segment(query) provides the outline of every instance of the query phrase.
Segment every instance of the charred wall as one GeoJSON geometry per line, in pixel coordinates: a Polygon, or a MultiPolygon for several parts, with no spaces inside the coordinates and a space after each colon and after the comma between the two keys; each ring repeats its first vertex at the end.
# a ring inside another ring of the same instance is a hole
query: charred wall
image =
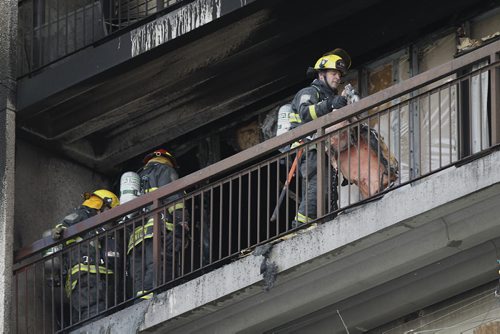
{"type": "Polygon", "coordinates": [[[61,156],[53,153],[22,140],[18,139],[16,145],[16,167],[15,180],[16,184],[15,193],[16,198],[15,209],[15,248],[28,245],[41,238],[43,231],[52,227],[79,205],[83,200],[81,193],[102,188],[107,188],[111,183],[107,177],[88,168],[72,162],[61,156]]]}

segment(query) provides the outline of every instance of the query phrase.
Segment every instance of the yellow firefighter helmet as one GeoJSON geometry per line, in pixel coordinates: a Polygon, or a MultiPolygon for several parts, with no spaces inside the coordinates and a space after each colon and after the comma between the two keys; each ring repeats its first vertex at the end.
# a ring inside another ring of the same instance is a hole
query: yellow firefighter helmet
{"type": "Polygon", "coordinates": [[[108,190],[104,189],[100,189],[93,192],[94,193],[89,193],[87,192],[83,194],[83,197],[87,200],[93,195],[94,195],[102,199],[104,204],[109,207],[112,208],[120,204],[120,202],[117,196],[112,192],[108,190]]]}
{"type": "Polygon", "coordinates": [[[327,53],[318,59],[314,67],[315,70],[327,70],[332,69],[340,71],[344,76],[351,65],[351,59],[348,53],[342,49],[338,48],[327,53]]]}

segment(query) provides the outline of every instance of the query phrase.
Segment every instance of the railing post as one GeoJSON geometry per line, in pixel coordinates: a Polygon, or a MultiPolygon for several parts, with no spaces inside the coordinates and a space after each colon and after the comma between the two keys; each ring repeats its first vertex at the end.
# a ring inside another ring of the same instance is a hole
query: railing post
{"type": "Polygon", "coordinates": [[[161,262],[161,255],[160,257],[161,252],[160,248],[161,242],[161,236],[162,226],[160,225],[162,221],[159,217],[159,213],[155,211],[159,206],[159,199],[154,199],[151,209],[152,212],[156,212],[153,215],[154,222],[153,229],[153,288],[157,288],[160,284],[161,262]]]}
{"type": "MultiPolygon", "coordinates": [[[[494,145],[500,143],[500,66],[497,66],[491,70],[491,83],[490,87],[491,105],[491,144],[494,145]]],[[[498,52],[494,52],[490,57],[490,63],[493,63],[499,60],[498,52]]]]}
{"type": "MultiPolygon", "coordinates": [[[[317,208],[316,217],[319,218],[325,215],[325,195],[324,190],[325,192],[324,186],[325,182],[325,169],[324,171],[325,163],[325,145],[323,140],[320,140],[317,144],[317,197],[316,195],[317,203],[317,208]]],[[[321,126],[317,131],[317,138],[321,138],[324,134],[324,130],[321,126]]]]}
{"type": "MultiPolygon", "coordinates": [[[[420,164],[420,145],[421,141],[420,126],[420,111],[418,99],[416,101],[414,97],[418,95],[418,91],[412,91],[410,94],[411,101],[409,105],[409,118],[408,122],[409,128],[409,157],[410,179],[417,178],[420,174],[421,167],[420,164]]],[[[419,74],[418,50],[414,47],[411,47],[411,54],[410,58],[411,66],[411,76],[413,77],[419,74]]]]}

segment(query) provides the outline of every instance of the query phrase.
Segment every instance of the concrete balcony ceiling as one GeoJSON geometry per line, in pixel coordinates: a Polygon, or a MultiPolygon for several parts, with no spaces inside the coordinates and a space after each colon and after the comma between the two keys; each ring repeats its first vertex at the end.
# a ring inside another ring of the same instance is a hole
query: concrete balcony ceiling
{"type": "Polygon", "coordinates": [[[465,0],[429,1],[408,2],[375,0],[350,2],[321,0],[309,2],[302,1],[264,0],[249,1],[231,0],[207,0],[221,16],[197,28],[135,56],[131,38],[141,27],[135,27],[82,50],[19,80],[18,105],[18,127],[20,136],[44,145],[101,172],[110,172],[124,162],[154,147],[166,144],[172,147],[193,140],[224,125],[243,120],[271,108],[306,84],[305,69],[312,64],[319,55],[335,47],[342,47],[351,53],[355,66],[382,56],[403,46],[425,34],[444,27],[452,27],[467,18],[494,5],[495,1],[465,0]]]}

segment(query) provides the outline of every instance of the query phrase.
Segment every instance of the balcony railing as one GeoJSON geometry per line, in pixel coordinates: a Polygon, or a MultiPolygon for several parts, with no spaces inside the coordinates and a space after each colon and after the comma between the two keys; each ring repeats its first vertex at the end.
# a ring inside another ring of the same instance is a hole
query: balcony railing
{"type": "Polygon", "coordinates": [[[314,152],[326,152],[317,155],[318,177],[317,205],[306,207],[305,216],[319,217],[307,223],[329,221],[345,209],[363,203],[394,189],[485,153],[500,142],[500,63],[498,59],[500,40],[366,98],[206,168],[69,228],[60,242],[54,242],[49,236],[17,252],[14,275],[16,332],[23,333],[67,330],[85,322],[127,306],[152,292],[159,293],[236,258],[257,246],[279,238],[293,231],[291,224],[297,213],[303,189],[312,181],[311,161],[302,164],[304,178],[289,172],[297,155],[308,155],[314,152]],[[70,272],[79,262],[82,267],[94,264],[105,268],[98,275],[102,284],[101,289],[89,288],[93,281],[84,271],[70,272]],[[143,242],[130,249],[129,242],[135,243],[132,231],[151,223],[155,226],[151,244],[143,242]],[[170,232],[163,219],[174,205],[185,207],[183,215],[174,220],[175,232],[170,232]],[[279,148],[311,135],[315,138],[285,153],[278,153],[279,148]],[[76,281],[72,294],[65,295],[64,285],[76,281]],[[84,235],[82,241],[62,247],[65,241],[84,235]],[[166,198],[179,193],[185,193],[180,199],[171,202],[166,198]],[[150,277],[146,269],[150,256],[154,268],[150,277]],[[339,169],[340,181],[334,184],[334,167],[339,169]],[[103,300],[95,309],[88,311],[95,300],[103,300]],[[384,169],[384,158],[392,168],[384,169]],[[283,201],[278,205],[283,188],[283,201]],[[276,218],[271,219],[276,208],[276,218]],[[282,187],[289,179],[288,187],[282,187]]]}
{"type": "Polygon", "coordinates": [[[19,38],[20,44],[18,48],[20,53],[19,70],[19,76],[25,75],[108,37],[130,27],[138,22],[150,19],[154,14],[167,12],[175,7],[182,0],[78,0],[74,1],[56,0],[19,0],[19,38]]]}

